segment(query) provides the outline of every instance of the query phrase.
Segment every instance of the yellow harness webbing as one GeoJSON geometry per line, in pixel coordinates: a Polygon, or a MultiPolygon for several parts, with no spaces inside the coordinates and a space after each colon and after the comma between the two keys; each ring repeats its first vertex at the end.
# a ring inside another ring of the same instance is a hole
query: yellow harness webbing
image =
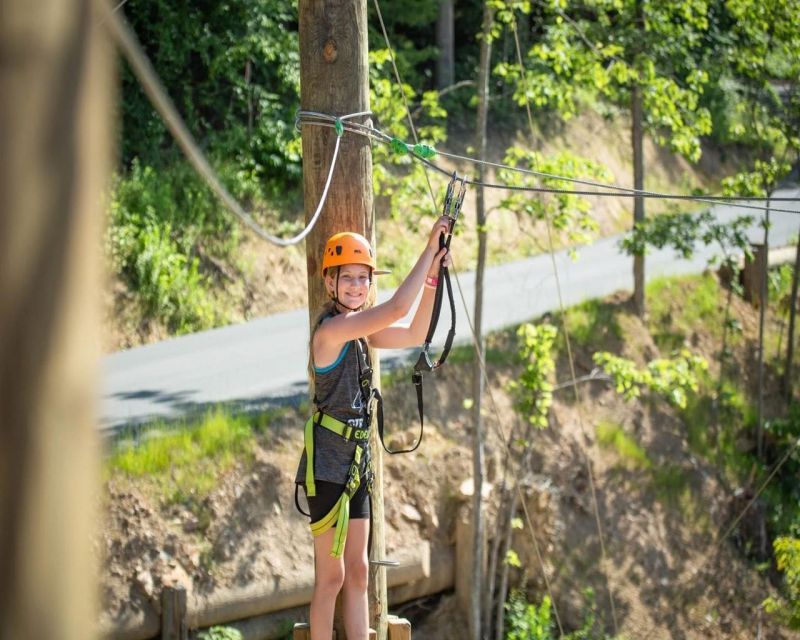
{"type": "MultiPolygon", "coordinates": [[[[336,523],[336,534],[332,545],[331,556],[337,558],[342,555],[349,525],[349,518],[350,500],[360,487],[361,481],[359,468],[364,449],[361,444],[356,443],[353,462],[350,468],[344,491],[330,511],[320,519],[310,524],[312,535],[316,537],[324,533],[336,523]]],[[[307,497],[312,497],[316,496],[313,468],[314,443],[313,430],[315,423],[349,440],[356,428],[318,411],[307,421],[304,431],[304,437],[306,453],[306,472],[305,476],[307,497]]]]}

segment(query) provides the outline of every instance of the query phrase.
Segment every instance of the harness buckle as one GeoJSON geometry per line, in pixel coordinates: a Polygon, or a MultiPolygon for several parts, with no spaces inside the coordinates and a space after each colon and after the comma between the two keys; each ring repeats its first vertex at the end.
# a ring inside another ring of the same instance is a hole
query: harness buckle
{"type": "MultiPolygon", "coordinates": [[[[428,352],[428,345],[426,344],[420,354],[417,362],[414,368],[415,372],[429,371],[433,371],[435,367],[431,361],[428,352]]],[[[421,374],[420,377],[421,380],[421,374]]]]}

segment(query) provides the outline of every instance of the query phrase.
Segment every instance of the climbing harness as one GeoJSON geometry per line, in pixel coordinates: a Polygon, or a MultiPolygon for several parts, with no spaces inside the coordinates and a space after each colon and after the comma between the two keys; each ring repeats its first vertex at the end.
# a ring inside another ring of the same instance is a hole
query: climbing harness
{"type": "MultiPolygon", "coordinates": [[[[416,389],[420,426],[419,436],[415,444],[409,449],[391,450],[383,443],[382,426],[379,421],[379,431],[384,449],[391,454],[412,452],[418,448],[422,440],[424,427],[423,410],[423,373],[435,371],[444,364],[452,346],[456,328],[456,314],[452,286],[448,268],[440,262],[433,309],[427,334],[412,375],[412,382],[416,389]],[[451,323],[441,355],[437,361],[432,361],[430,355],[430,347],[440,316],[445,285],[446,286],[451,316],[451,323]]],[[[439,239],[440,248],[449,248],[455,226],[463,204],[468,180],[466,176],[460,178],[453,172],[444,198],[442,214],[451,220],[446,238],[443,233],[439,239]],[[461,183],[457,194],[456,186],[461,183]]]]}
{"type": "MultiPolygon", "coordinates": [[[[382,428],[383,418],[382,399],[378,390],[371,387],[372,368],[360,339],[352,340],[355,345],[358,367],[358,381],[364,415],[363,425],[357,428],[318,410],[306,422],[304,430],[304,445],[306,456],[305,485],[307,497],[316,497],[316,485],[314,475],[314,463],[315,449],[314,428],[319,427],[327,429],[349,442],[355,443],[355,449],[342,494],[328,513],[318,520],[310,523],[311,532],[316,537],[324,533],[335,525],[336,529],[330,556],[338,558],[342,554],[348,530],[350,510],[350,501],[360,487],[362,482],[366,482],[368,494],[372,494],[374,474],[369,449],[369,435],[372,418],[372,399],[377,399],[376,405],[379,409],[378,419],[382,428]],[[364,360],[367,366],[361,365],[364,360]],[[362,476],[362,461],[364,467],[362,476]]],[[[300,512],[310,517],[300,506],[298,494],[299,485],[295,486],[295,504],[300,512]]]]}

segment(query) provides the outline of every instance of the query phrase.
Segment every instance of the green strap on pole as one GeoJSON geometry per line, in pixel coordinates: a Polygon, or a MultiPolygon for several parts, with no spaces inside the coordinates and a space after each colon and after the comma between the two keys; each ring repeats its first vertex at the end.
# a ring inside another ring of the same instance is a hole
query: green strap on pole
{"type": "Polygon", "coordinates": [[[338,137],[342,136],[344,131],[344,127],[342,121],[338,117],[335,121],[335,130],[338,137]]]}
{"type": "Polygon", "coordinates": [[[404,142],[398,138],[393,137],[390,142],[390,146],[393,152],[398,155],[406,155],[409,151],[409,145],[404,142]]]}
{"type": "Polygon", "coordinates": [[[412,151],[415,155],[426,159],[430,159],[436,156],[436,150],[433,146],[426,144],[422,143],[418,143],[413,146],[412,151]]]}

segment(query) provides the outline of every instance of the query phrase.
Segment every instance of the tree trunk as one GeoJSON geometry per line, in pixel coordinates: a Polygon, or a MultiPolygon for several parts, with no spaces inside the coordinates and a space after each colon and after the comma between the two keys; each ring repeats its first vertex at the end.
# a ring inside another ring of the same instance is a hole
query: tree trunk
{"type": "MultiPolygon", "coordinates": [[[[632,130],[631,137],[633,157],[633,175],[634,189],[644,190],[643,125],[643,111],[641,86],[635,82],[631,88],[631,102],[632,130]]],[[[639,317],[644,317],[646,311],[645,292],[645,255],[634,255],[633,275],[634,281],[634,307],[639,317]]],[[[644,197],[634,197],[634,227],[643,223],[645,219],[644,197]]],[[[642,4],[641,0],[636,0],[635,10],[638,28],[644,31],[642,4]]]]}
{"type": "Polygon", "coordinates": [[[99,352],[100,233],[102,192],[107,185],[110,156],[110,106],[113,54],[106,47],[92,3],[85,0],[6,0],[0,10],[0,138],[4,147],[0,166],[0,577],[0,640],[31,638],[82,640],[94,637],[96,576],[92,538],[97,518],[95,507],[99,484],[99,452],[95,408],[99,352]]]}
{"type": "MultiPolygon", "coordinates": [[[[474,525],[473,530],[474,576],[472,584],[470,622],[470,637],[474,640],[479,640],[482,635],[481,610],[483,605],[481,595],[484,586],[483,571],[483,554],[484,528],[483,515],[481,511],[483,478],[483,471],[482,398],[484,383],[481,366],[484,350],[484,339],[482,333],[483,284],[486,256],[486,214],[483,188],[479,187],[476,196],[476,217],[479,244],[476,275],[474,325],[477,342],[472,375],[473,415],[474,430],[473,435],[473,476],[474,480],[473,509],[474,525]]],[[[488,100],[489,68],[491,57],[491,43],[489,37],[495,10],[484,2],[478,88],[478,105],[476,143],[480,159],[486,159],[486,134],[489,104],[488,100]]],[[[484,182],[484,165],[479,165],[479,181],[484,182]]]]}
{"type": "Polygon", "coordinates": [[[437,86],[440,90],[453,84],[455,80],[454,67],[454,0],[439,0],[439,13],[437,23],[437,46],[439,50],[439,55],[437,59],[437,72],[436,76],[437,86]]]}
{"type": "Polygon", "coordinates": [[[759,328],[758,357],[758,385],[756,439],[757,443],[757,454],[759,459],[763,459],[763,431],[764,409],[764,327],[766,310],[769,304],[767,283],[768,279],[769,251],[770,202],[768,193],[767,206],[765,214],[763,252],[764,265],[760,285],[759,328]]]}
{"type": "Polygon", "coordinates": [[[798,286],[798,279],[800,276],[800,233],[797,242],[795,266],[793,274],[790,303],[790,311],[784,379],[784,391],[787,401],[790,402],[792,398],[792,374],[794,343],[794,339],[798,286]]]}
{"type": "MultiPolygon", "coordinates": [[[[369,110],[367,23],[366,1],[351,2],[312,0],[300,0],[299,9],[301,108],[339,116],[369,110]]],[[[368,139],[346,132],[341,141],[339,156],[322,214],[306,241],[307,273],[310,324],[327,299],[321,276],[321,257],[325,241],[334,233],[347,230],[361,233],[375,245],[372,181],[372,159],[368,139]]],[[[317,207],[329,169],[336,140],[334,130],[310,125],[302,125],[302,140],[305,214],[308,222],[317,207]]],[[[373,429],[372,453],[376,475],[371,503],[373,512],[372,557],[383,558],[385,554],[383,527],[382,461],[380,446],[375,446],[373,429]]],[[[371,568],[369,589],[371,626],[378,630],[379,638],[385,638],[387,606],[385,567],[371,568]]],[[[374,384],[379,384],[379,361],[373,356],[374,384]]],[[[364,122],[362,117],[355,121],[364,122]]]]}

